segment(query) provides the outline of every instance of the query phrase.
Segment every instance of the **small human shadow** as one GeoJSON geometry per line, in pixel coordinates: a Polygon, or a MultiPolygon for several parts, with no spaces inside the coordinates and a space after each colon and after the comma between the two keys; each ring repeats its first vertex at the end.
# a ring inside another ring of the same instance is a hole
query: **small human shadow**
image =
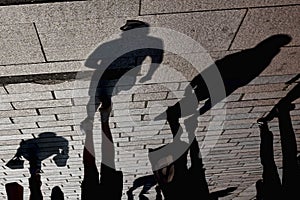
{"type": "Polygon", "coordinates": [[[68,141],[64,137],[58,136],[52,132],[44,132],[39,134],[37,138],[25,140],[21,141],[16,153],[10,161],[5,165],[12,169],[20,169],[24,168],[24,160],[22,160],[22,157],[30,162],[34,162],[34,165],[41,171],[41,165],[42,161],[54,155],[53,160],[55,162],[56,166],[61,167],[66,166],[67,161],[69,157],[68,152],[69,154],[68,141]]]}

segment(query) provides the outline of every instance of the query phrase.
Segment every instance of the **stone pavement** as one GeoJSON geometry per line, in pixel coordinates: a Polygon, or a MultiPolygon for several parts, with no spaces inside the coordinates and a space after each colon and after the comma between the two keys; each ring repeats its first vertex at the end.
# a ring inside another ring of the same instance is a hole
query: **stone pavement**
{"type": "MultiPolygon", "coordinates": [[[[147,22],[153,27],[163,27],[185,34],[203,46],[214,60],[239,51],[251,48],[268,37],[280,33],[289,34],[293,40],[281,50],[264,71],[247,85],[238,89],[224,100],[216,105],[212,111],[200,116],[196,135],[203,151],[207,151],[204,161],[210,191],[216,191],[230,187],[238,187],[233,193],[220,199],[255,199],[255,183],[261,176],[262,170],[260,165],[258,128],[255,123],[258,118],[265,115],[298,82],[286,83],[299,74],[300,54],[300,0],[290,0],[249,1],[221,0],[216,1],[200,0],[178,0],[174,1],[158,0],[102,0],[70,1],[69,2],[17,4],[0,6],[0,127],[0,199],[7,199],[4,184],[15,181],[24,186],[25,199],[28,199],[28,163],[21,169],[12,170],[5,166],[15,153],[21,140],[37,138],[40,133],[51,132],[68,140],[70,157],[65,167],[56,167],[52,157],[43,161],[42,188],[45,199],[50,199],[51,189],[57,185],[61,187],[67,199],[80,199],[80,185],[83,175],[82,154],[84,137],[80,132],[78,125],[83,118],[88,97],[88,91],[92,69],[85,67],[84,62],[89,55],[103,40],[116,33],[120,32],[119,28],[129,19],[139,19],[147,22]]],[[[170,131],[165,121],[153,121],[153,117],[163,111],[166,107],[182,97],[187,84],[197,73],[187,61],[169,52],[165,52],[163,65],[176,70],[180,76],[171,77],[158,81],[149,81],[146,85],[136,84],[132,93],[114,95],[114,107],[111,125],[116,148],[116,166],[124,172],[124,193],[130,187],[134,179],[152,173],[147,154],[147,149],[171,142],[170,131]]],[[[275,152],[276,162],[281,168],[281,152],[277,121],[270,124],[275,137],[275,152]]],[[[298,143],[300,143],[300,101],[296,100],[296,110],[291,112],[298,143]]],[[[95,133],[96,150],[98,165],[100,161],[100,121],[94,127],[99,131],[95,133]]],[[[147,70],[148,59],[136,80],[141,78],[147,70]]],[[[187,50],[184,54],[191,57],[199,54],[187,50]]],[[[45,145],[53,146],[53,140],[45,139],[45,145]]],[[[150,200],[155,197],[152,189],[149,194],[150,200]]],[[[123,86],[121,82],[116,89],[121,91],[123,86]]],[[[134,63],[137,58],[131,58],[134,63]]]]}

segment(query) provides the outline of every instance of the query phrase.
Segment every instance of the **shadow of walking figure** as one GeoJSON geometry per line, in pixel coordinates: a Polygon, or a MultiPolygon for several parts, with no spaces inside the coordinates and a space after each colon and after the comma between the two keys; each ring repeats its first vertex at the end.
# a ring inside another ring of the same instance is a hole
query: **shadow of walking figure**
{"type": "Polygon", "coordinates": [[[110,103],[113,92],[119,93],[119,90],[114,90],[118,81],[122,78],[125,82],[121,90],[128,90],[135,85],[136,79],[139,73],[141,65],[148,56],[151,58],[151,65],[148,73],[139,81],[143,82],[150,80],[156,69],[163,59],[163,40],[148,35],[149,31],[149,24],[136,20],[127,20],[126,24],[120,28],[123,31],[120,38],[104,43],[97,47],[86,60],[85,65],[86,67],[96,69],[92,76],[89,91],[90,100],[87,105],[87,118],[82,122],[83,130],[86,123],[90,123],[94,119],[94,115],[101,103],[105,102],[110,103]],[[153,46],[156,48],[148,48],[153,46]]]}
{"type": "Polygon", "coordinates": [[[189,139],[189,144],[180,140],[180,136],[183,132],[177,116],[169,115],[168,120],[173,136],[173,142],[155,149],[149,149],[149,157],[155,177],[158,183],[159,187],[162,191],[163,195],[166,200],[189,199],[189,200],[198,199],[208,200],[217,199],[222,196],[226,196],[237,188],[232,187],[225,190],[210,194],[205,175],[205,170],[198,142],[194,134],[197,126],[191,126],[196,124],[189,121],[198,119],[194,118],[186,119],[185,124],[189,139]],[[190,156],[191,166],[187,167],[187,160],[188,152],[190,156]],[[161,149],[165,149],[157,155],[152,153],[161,149]],[[179,157],[175,153],[182,152],[179,157]]]}
{"type": "Polygon", "coordinates": [[[43,196],[41,190],[41,186],[42,184],[41,179],[41,175],[40,175],[42,171],[41,166],[42,161],[54,155],[53,159],[55,163],[58,167],[66,166],[67,161],[69,157],[68,152],[69,154],[68,140],[51,132],[45,132],[39,134],[37,138],[25,140],[22,141],[15,155],[6,165],[8,167],[12,169],[24,168],[23,163],[25,162],[21,159],[22,157],[29,161],[29,168],[30,176],[29,180],[30,196],[30,200],[42,200],[43,196]]]}
{"type": "MultiPolygon", "coordinates": [[[[53,159],[56,165],[60,167],[66,166],[67,161],[69,157],[68,152],[69,154],[68,140],[60,136],[57,136],[56,133],[50,132],[44,132],[39,134],[37,138],[25,140],[21,141],[16,153],[13,158],[5,165],[12,169],[24,168],[23,163],[25,162],[21,159],[22,157],[29,161],[29,164],[33,164],[36,166],[33,170],[41,171],[41,162],[46,159],[54,155],[53,159]]],[[[34,171],[31,172],[34,173],[34,171]]]]}
{"type": "Polygon", "coordinates": [[[263,167],[263,172],[262,179],[256,182],[257,196],[257,200],[286,199],[300,199],[300,165],[299,160],[297,157],[297,146],[296,139],[292,124],[291,118],[289,112],[295,108],[292,102],[300,97],[300,83],[298,83],[284,98],[280,100],[278,104],[274,106],[274,107],[266,117],[258,119],[261,140],[260,151],[261,163],[263,167]],[[282,180],[280,179],[274,159],[273,140],[273,134],[268,127],[268,122],[275,118],[278,118],[281,142],[283,171],[282,180]]]}
{"type": "Polygon", "coordinates": [[[95,151],[93,137],[93,130],[92,123],[90,127],[85,127],[86,132],[84,149],[83,154],[84,174],[84,178],[80,188],[82,189],[81,198],[83,200],[93,200],[96,198],[105,198],[113,200],[121,200],[122,196],[123,182],[123,175],[122,171],[117,171],[115,168],[115,152],[113,140],[109,125],[109,117],[112,107],[112,106],[105,103],[101,105],[100,109],[102,136],[101,149],[102,159],[101,163],[100,182],[99,179],[99,173],[97,169],[95,155],[95,151]],[[109,106],[104,107],[104,104],[109,106]]]}
{"type": "MultiPolygon", "coordinates": [[[[228,55],[221,59],[216,61],[215,63],[224,83],[226,95],[227,97],[238,88],[246,85],[260,74],[271,62],[274,57],[280,52],[280,48],[291,41],[291,36],[283,34],[277,34],[279,35],[274,35],[264,40],[252,48],[228,55]]],[[[209,72],[212,67],[208,67],[195,77],[194,77],[190,83],[190,87],[186,88],[184,97],[178,102],[175,105],[168,107],[167,111],[156,117],[156,120],[164,119],[166,115],[169,116],[180,118],[186,116],[203,114],[212,108],[217,103],[221,101],[222,96],[218,97],[212,101],[209,90],[204,80],[203,76],[209,72]],[[206,100],[203,106],[198,111],[198,102],[206,100]],[[197,98],[197,101],[193,100],[194,94],[197,98]]],[[[214,77],[206,77],[210,79],[214,77]]],[[[218,88],[212,88],[217,90],[218,88]]]]}

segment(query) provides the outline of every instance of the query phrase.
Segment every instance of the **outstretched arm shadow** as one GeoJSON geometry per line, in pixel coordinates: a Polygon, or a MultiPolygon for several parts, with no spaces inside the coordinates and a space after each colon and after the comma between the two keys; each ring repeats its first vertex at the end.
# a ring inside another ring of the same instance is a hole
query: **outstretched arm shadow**
{"type": "MultiPolygon", "coordinates": [[[[235,90],[248,84],[262,72],[271,62],[274,57],[280,52],[280,48],[287,44],[291,41],[291,37],[283,34],[277,34],[279,35],[274,35],[264,40],[253,48],[248,49],[232,54],[228,55],[221,59],[216,61],[214,65],[210,66],[194,78],[190,83],[191,87],[187,87],[185,91],[185,96],[178,102],[174,105],[168,108],[166,112],[167,118],[170,116],[179,118],[195,114],[203,114],[212,108],[214,105],[222,100],[221,98],[212,100],[210,96],[210,92],[205,82],[203,77],[210,69],[216,65],[224,84],[226,96],[232,94],[235,90]],[[205,101],[205,103],[198,111],[198,102],[205,101]],[[197,102],[194,101],[196,95],[197,102]]],[[[163,119],[165,115],[164,113],[155,118],[158,119],[163,119]]],[[[210,79],[215,77],[205,77],[210,79]]]]}

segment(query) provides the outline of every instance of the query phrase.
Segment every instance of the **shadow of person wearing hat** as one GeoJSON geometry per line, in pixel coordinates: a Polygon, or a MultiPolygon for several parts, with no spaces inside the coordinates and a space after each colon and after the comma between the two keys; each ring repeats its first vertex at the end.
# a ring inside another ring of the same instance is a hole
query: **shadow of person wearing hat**
{"type": "Polygon", "coordinates": [[[144,82],[151,79],[151,78],[160,63],[161,65],[163,58],[163,41],[160,39],[155,37],[149,36],[149,24],[136,20],[127,20],[126,24],[120,28],[122,31],[119,38],[110,41],[102,44],[93,51],[85,61],[85,65],[86,67],[95,69],[91,78],[91,83],[89,89],[89,94],[90,98],[86,107],[87,111],[87,117],[81,124],[81,130],[84,132],[85,127],[90,127],[89,123],[93,123],[95,113],[101,104],[108,104],[103,106],[105,107],[111,104],[111,97],[123,91],[131,89],[136,83],[136,78],[140,72],[140,67],[147,57],[151,57],[151,64],[149,70],[145,76],[141,78],[141,82],[144,82]],[[118,85],[122,85],[122,87],[115,88],[118,85]],[[118,80],[123,83],[118,84],[118,80]],[[152,46],[156,48],[148,48],[152,46]]]}

